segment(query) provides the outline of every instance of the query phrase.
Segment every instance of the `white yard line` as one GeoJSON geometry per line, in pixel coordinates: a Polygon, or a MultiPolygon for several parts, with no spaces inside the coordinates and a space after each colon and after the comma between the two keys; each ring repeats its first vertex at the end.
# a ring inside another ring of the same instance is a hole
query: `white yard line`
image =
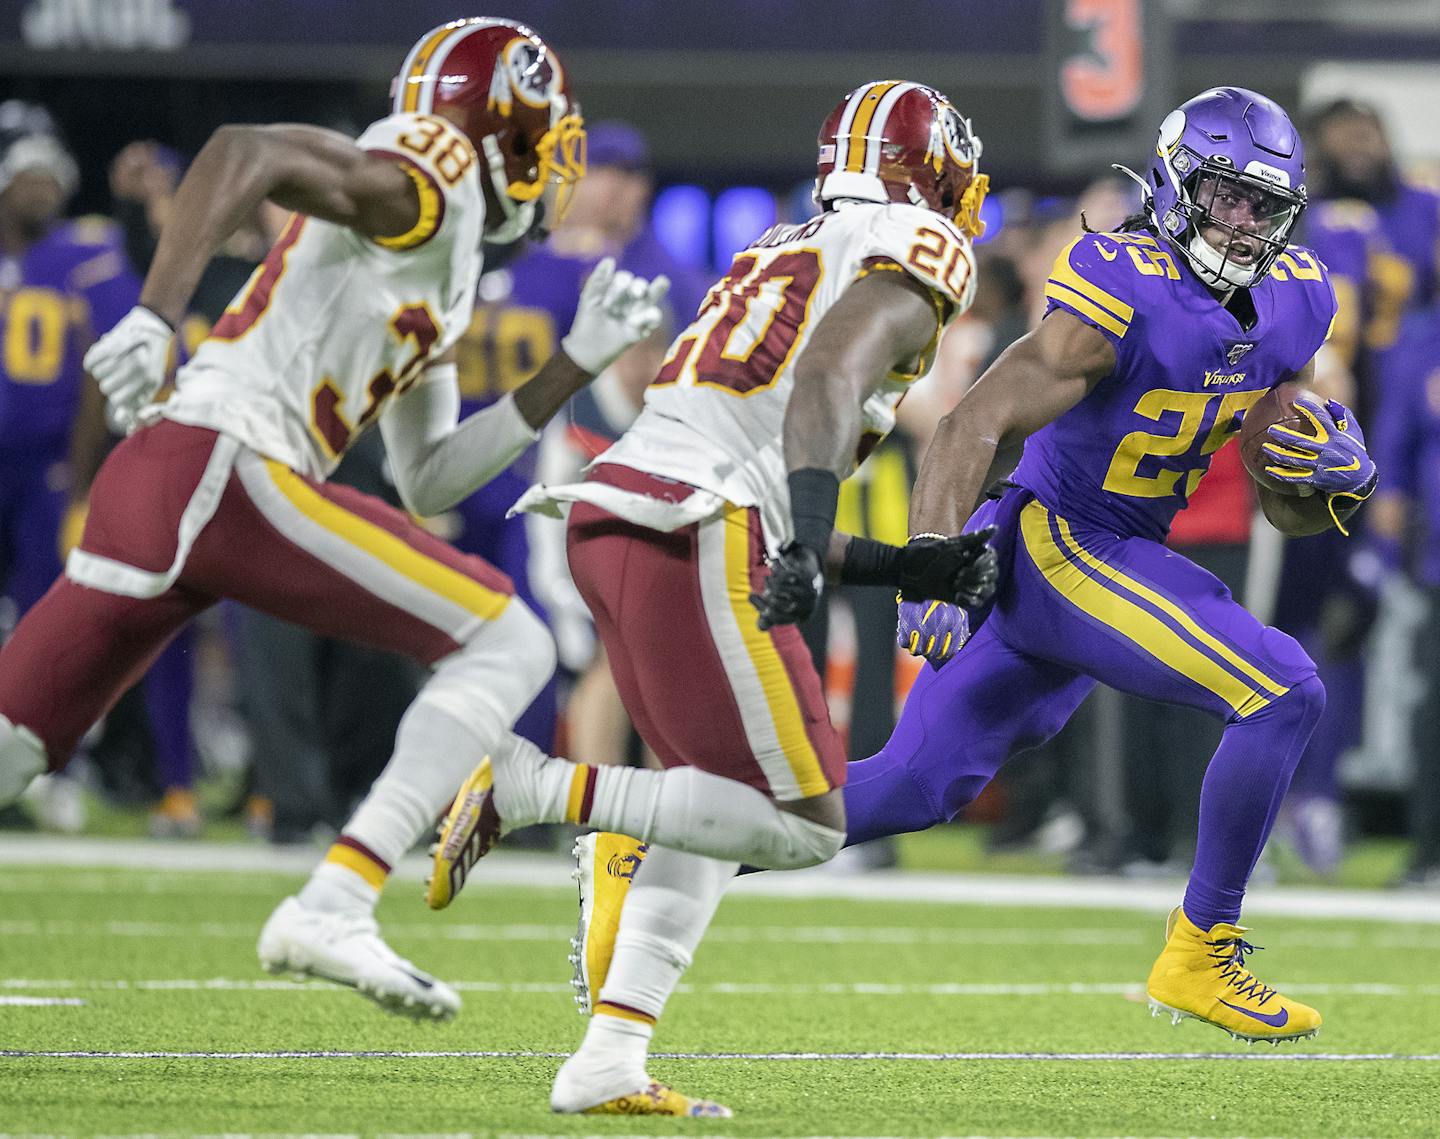
{"type": "Polygon", "coordinates": [[[87,1003],[84,999],[74,998],[33,997],[21,996],[0,996],[0,1006],[19,1007],[84,1007],[87,1003]]]}
{"type": "MultiPolygon", "coordinates": [[[[1163,914],[1176,904],[1182,891],[1180,884],[1039,876],[885,872],[845,877],[821,869],[745,876],[732,885],[732,892],[746,896],[912,903],[1135,910],[1163,914]]],[[[0,866],[36,868],[99,868],[180,872],[307,873],[321,856],[321,851],[232,844],[163,844],[141,841],[63,838],[51,836],[4,836],[0,838],[0,866]]],[[[1254,889],[1247,901],[1247,916],[1264,914],[1320,919],[1344,919],[1440,924],[1440,894],[1277,887],[1254,889]]],[[[568,856],[516,854],[501,851],[488,860],[476,879],[493,886],[572,889],[568,856]]],[[[396,868],[401,879],[420,880],[429,868],[425,858],[410,855],[396,868]]],[[[269,884],[251,883],[242,892],[265,893],[269,884]]]]}
{"type": "MultiPolygon", "coordinates": [[[[1440,1053],[1311,1053],[1274,1050],[1231,1052],[898,1052],[655,1052],[651,1058],[661,1060],[802,1062],[835,1061],[916,1062],[1009,1061],[1036,1062],[1109,1062],[1156,1061],[1169,1062],[1252,1061],[1275,1062],[1440,1062],[1440,1053]]],[[[397,1059],[568,1059],[569,1052],[509,1050],[288,1050],[257,1051],[141,1051],[0,1049],[0,1059],[191,1060],[276,1060],[397,1059]]]]}
{"type": "MultiPolygon", "coordinates": [[[[787,926],[751,926],[736,924],[737,916],[726,915],[706,936],[706,943],[763,944],[904,945],[968,946],[973,945],[1061,945],[1106,946],[1147,945],[1155,940],[1143,931],[1101,927],[1037,928],[1033,927],[787,926]]],[[[258,934],[258,922],[84,921],[57,919],[0,919],[0,936],[53,938],[57,937],[186,938],[253,940],[258,934]]],[[[385,934],[393,939],[440,940],[489,943],[565,943],[574,933],[574,925],[448,923],[435,921],[384,924],[385,934]]],[[[1311,948],[1440,952],[1440,931],[1413,929],[1390,932],[1319,931],[1305,935],[1305,944],[1311,948]]]]}
{"type": "MultiPolygon", "coordinates": [[[[906,996],[965,997],[1112,996],[1143,997],[1144,985],[1131,981],[1083,983],[980,983],[960,982],[904,983],[856,981],[805,983],[736,982],[680,983],[678,993],[748,996],[906,996]]],[[[166,978],[133,980],[57,978],[0,978],[0,990],[30,991],[253,992],[344,992],[345,988],[323,981],[258,978],[166,978]]],[[[1440,997],[1440,984],[1330,983],[1281,983],[1278,987],[1295,994],[1425,998],[1440,997]]],[[[497,994],[549,994],[573,992],[569,982],[505,982],[473,980],[450,982],[458,991],[497,994]]]]}

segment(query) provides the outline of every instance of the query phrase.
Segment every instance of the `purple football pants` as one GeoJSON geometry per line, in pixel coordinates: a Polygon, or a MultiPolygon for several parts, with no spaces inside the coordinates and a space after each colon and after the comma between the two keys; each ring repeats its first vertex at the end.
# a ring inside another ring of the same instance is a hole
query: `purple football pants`
{"type": "Polygon", "coordinates": [[[850,843],[926,828],[952,818],[975,797],[1006,760],[1056,733],[1097,681],[1133,695],[1205,709],[1227,723],[1203,782],[1196,861],[1184,902],[1187,914],[1201,929],[1238,918],[1246,883],[1273,824],[1296,765],[1324,706],[1324,692],[1310,660],[1294,639],[1262,624],[1233,600],[1221,581],[1174,551],[1150,540],[1072,527],[1021,489],[978,510],[970,527],[995,524],[1003,578],[993,612],[972,640],[938,672],[923,668],[908,698],[895,732],[878,755],[851,765],[845,793],[850,843]]]}

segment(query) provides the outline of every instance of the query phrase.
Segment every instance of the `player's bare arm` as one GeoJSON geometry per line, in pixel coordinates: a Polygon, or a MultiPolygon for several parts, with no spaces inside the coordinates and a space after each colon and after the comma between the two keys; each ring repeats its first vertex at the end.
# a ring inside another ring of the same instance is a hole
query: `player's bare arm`
{"type": "Polygon", "coordinates": [[[942,419],[920,469],[911,502],[910,527],[913,533],[959,534],[991,482],[1011,471],[1025,438],[1076,405],[1100,380],[1115,370],[1115,348],[1100,332],[1067,312],[1052,312],[1037,328],[1010,346],[967,392],[954,409],[942,419]]]}
{"type": "Polygon", "coordinates": [[[217,130],[202,149],[178,189],[139,301],[174,327],[182,317],[207,262],[259,203],[267,198],[287,208],[345,226],[371,237],[397,236],[410,230],[419,218],[421,205],[417,186],[398,161],[368,153],[340,133],[306,125],[227,125],[217,130]]]}
{"type": "Polygon", "coordinates": [[[899,586],[904,596],[951,598],[989,589],[991,574],[971,569],[984,552],[984,539],[957,538],[904,549],[832,532],[840,480],[851,468],[860,436],[863,404],[891,371],[907,369],[934,341],[942,316],[935,293],[907,273],[878,271],[851,284],[822,321],[796,366],[795,390],[785,415],[784,436],[794,540],[781,552],[763,593],[752,598],[760,613],[759,628],[803,620],[819,598],[819,574],[851,583],[899,586]]]}
{"type": "Polygon", "coordinates": [[[797,363],[794,393],[785,415],[784,446],[787,468],[792,472],[815,468],[843,478],[852,465],[861,430],[862,404],[892,369],[903,367],[922,353],[937,332],[936,300],[930,290],[905,272],[875,272],[851,284],[821,322],[797,363]]]}

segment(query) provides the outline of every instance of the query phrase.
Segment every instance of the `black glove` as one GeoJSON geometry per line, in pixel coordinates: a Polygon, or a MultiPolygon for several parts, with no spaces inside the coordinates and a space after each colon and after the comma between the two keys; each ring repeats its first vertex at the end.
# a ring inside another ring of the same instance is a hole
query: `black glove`
{"type": "Polygon", "coordinates": [[[901,599],[909,601],[940,600],[969,609],[976,609],[991,598],[998,582],[998,565],[995,552],[987,543],[995,532],[993,526],[978,531],[951,537],[920,536],[912,539],[901,551],[899,565],[901,599]]]}
{"type": "Polygon", "coordinates": [[[765,631],[776,625],[800,623],[814,611],[824,587],[823,558],[813,548],[792,541],[784,545],[772,565],[761,594],[751,594],[749,599],[759,613],[758,628],[765,631]]]}

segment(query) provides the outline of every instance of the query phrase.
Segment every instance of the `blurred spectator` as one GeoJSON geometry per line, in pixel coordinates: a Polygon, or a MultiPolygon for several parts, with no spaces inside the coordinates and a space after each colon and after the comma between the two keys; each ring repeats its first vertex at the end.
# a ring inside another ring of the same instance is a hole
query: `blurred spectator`
{"type": "MultiPolygon", "coordinates": [[[[62,223],[60,216],[78,186],[78,169],[43,108],[14,101],[0,104],[0,337],[0,585],[17,618],[41,597],[61,571],[62,528],[72,473],[68,458],[86,385],[81,360],[88,345],[127,312],[138,296],[139,282],[128,267],[116,228],[102,219],[82,218],[62,223]]],[[[49,779],[39,807],[49,824],[68,830],[82,826],[83,811],[74,779],[49,779]]]]}
{"type": "Polygon", "coordinates": [[[1373,206],[1392,249],[1411,264],[1415,283],[1415,301],[1424,306],[1434,297],[1437,283],[1437,260],[1440,256],[1440,192],[1408,182],[1400,172],[1378,111],[1371,105],[1344,97],[1314,109],[1307,118],[1312,199],[1332,200],[1351,199],[1373,206]]]}
{"type": "MultiPolygon", "coordinates": [[[[1430,193],[1400,183],[1381,125],[1373,110],[1346,100],[1323,106],[1308,120],[1316,199],[1307,214],[1301,236],[1326,265],[1339,304],[1331,338],[1317,359],[1316,386],[1324,395],[1346,402],[1369,429],[1370,446],[1378,445],[1375,410],[1387,379],[1387,353],[1393,349],[1414,282],[1422,273],[1433,276],[1433,251],[1421,253],[1439,237],[1440,203],[1430,193]],[[1407,255],[1401,257],[1393,244],[1398,239],[1413,243],[1407,255]],[[1412,229],[1425,217],[1432,219],[1429,231],[1412,229]]],[[[1293,777],[1278,830],[1314,872],[1329,877],[1337,870],[1343,850],[1343,823],[1338,774],[1342,754],[1361,741],[1365,671],[1362,650],[1378,609],[1374,589],[1351,573],[1354,552],[1371,512],[1356,517],[1353,541],[1334,531],[1301,540],[1286,540],[1274,608],[1274,624],[1299,639],[1316,662],[1328,695],[1325,709],[1293,777]]]]}
{"type": "Polygon", "coordinates": [[[1418,664],[1423,675],[1424,697],[1413,721],[1413,752],[1416,768],[1409,798],[1412,858],[1399,884],[1440,888],[1440,309],[1433,306],[1417,322],[1393,360],[1381,398],[1373,454],[1384,479],[1368,508],[1371,543],[1366,554],[1370,571],[1385,573],[1399,567],[1405,546],[1412,547],[1410,561],[1416,581],[1426,595],[1429,610],[1418,640],[1418,664]]]}

